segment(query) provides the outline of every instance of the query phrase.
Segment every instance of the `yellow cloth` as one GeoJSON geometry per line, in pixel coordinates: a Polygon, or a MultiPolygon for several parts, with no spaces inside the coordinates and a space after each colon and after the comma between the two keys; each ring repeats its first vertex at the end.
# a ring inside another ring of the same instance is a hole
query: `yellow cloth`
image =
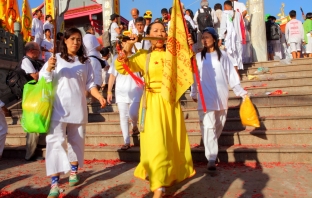
{"type": "Polygon", "coordinates": [[[14,33],[14,23],[16,22],[20,22],[20,17],[19,12],[18,1],[16,0],[7,0],[6,17],[7,28],[9,32],[14,33]]]}
{"type": "MultiPolygon", "coordinates": [[[[143,50],[139,50],[136,54],[129,58],[129,67],[134,72],[143,72],[147,89],[146,94],[147,105],[144,128],[140,135],[140,149],[141,155],[139,164],[135,170],[134,175],[139,178],[144,179],[148,176],[151,190],[154,191],[159,188],[170,186],[175,183],[180,182],[194,175],[195,173],[193,165],[190,147],[181,107],[179,101],[174,103],[170,103],[161,96],[161,85],[165,56],[165,52],[153,51],[151,54],[148,75],[148,79],[145,73],[147,51],[143,50]]],[[[122,74],[127,74],[122,65],[123,64],[116,59],[115,66],[117,71],[122,74]]],[[[142,104],[141,102],[140,113],[142,109],[142,104]]]]}
{"type": "Polygon", "coordinates": [[[31,39],[31,30],[32,18],[32,14],[30,6],[28,0],[24,0],[23,2],[22,9],[22,27],[21,31],[23,34],[23,38],[25,42],[29,42],[31,39]]]}

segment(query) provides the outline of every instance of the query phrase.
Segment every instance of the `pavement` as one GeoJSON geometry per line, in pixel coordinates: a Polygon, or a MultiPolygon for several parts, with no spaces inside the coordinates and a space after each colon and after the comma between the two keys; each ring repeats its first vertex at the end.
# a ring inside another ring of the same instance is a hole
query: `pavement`
{"type": "MultiPolygon", "coordinates": [[[[195,176],[183,182],[166,189],[166,197],[189,198],[213,198],[218,197],[231,198],[235,197],[250,198],[273,197],[271,198],[288,197],[294,198],[299,197],[312,197],[312,165],[291,163],[284,164],[280,163],[265,163],[259,164],[252,162],[245,163],[222,163],[217,166],[218,171],[216,175],[212,176],[207,172],[205,163],[195,163],[194,166],[197,173],[195,176]]],[[[81,184],[75,187],[69,187],[68,182],[68,175],[61,175],[60,187],[65,191],[59,196],[63,198],[72,198],[76,197],[87,198],[132,198],[136,197],[141,198],[151,198],[152,194],[149,189],[149,182],[138,179],[133,176],[134,169],[138,163],[134,162],[122,162],[118,160],[93,160],[91,161],[85,161],[85,166],[79,169],[79,173],[82,180],[81,184]]],[[[50,180],[45,173],[45,161],[27,162],[21,159],[3,159],[0,162],[0,198],[38,198],[47,197],[50,187],[50,180]]]]}

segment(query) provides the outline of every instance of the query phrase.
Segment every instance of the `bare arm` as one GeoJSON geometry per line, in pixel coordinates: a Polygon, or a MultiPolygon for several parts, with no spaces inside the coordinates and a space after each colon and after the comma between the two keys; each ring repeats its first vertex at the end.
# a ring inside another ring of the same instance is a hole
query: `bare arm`
{"type": "Polygon", "coordinates": [[[108,85],[107,97],[107,101],[110,105],[112,102],[112,88],[116,78],[113,74],[110,74],[108,85]]]}
{"type": "Polygon", "coordinates": [[[29,74],[34,80],[38,81],[39,77],[39,72],[35,72],[37,73],[33,73],[29,74]]]}

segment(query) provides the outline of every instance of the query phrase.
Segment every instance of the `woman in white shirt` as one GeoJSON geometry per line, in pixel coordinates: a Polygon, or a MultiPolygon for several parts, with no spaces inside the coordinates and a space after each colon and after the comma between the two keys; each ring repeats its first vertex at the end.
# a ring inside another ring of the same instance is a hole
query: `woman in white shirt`
{"type": "Polygon", "coordinates": [[[45,32],[45,38],[42,42],[41,45],[41,49],[44,53],[45,61],[46,63],[52,55],[54,47],[54,42],[52,38],[51,40],[51,33],[50,29],[46,29],[44,30],[45,32]]]}
{"type": "MultiPolygon", "coordinates": [[[[231,87],[236,95],[244,97],[247,93],[240,85],[240,81],[235,69],[226,52],[220,50],[218,46],[218,35],[213,27],[208,27],[204,29],[202,36],[202,42],[204,46],[203,51],[196,54],[196,58],[200,77],[200,81],[207,109],[207,113],[203,111],[201,100],[198,100],[198,111],[200,120],[200,124],[203,142],[205,147],[205,156],[209,162],[207,167],[209,171],[216,171],[215,161],[218,153],[218,140],[225,124],[228,106],[228,99],[229,95],[228,84],[231,87]]],[[[197,92],[196,81],[191,88],[191,96],[196,103],[197,101],[197,92]]]]}
{"type": "MultiPolygon", "coordinates": [[[[108,85],[107,100],[110,105],[112,101],[112,88],[116,79],[115,90],[115,95],[120,117],[120,124],[124,140],[124,144],[121,148],[122,150],[126,150],[130,148],[129,124],[129,117],[132,125],[132,135],[139,135],[138,125],[137,127],[139,111],[141,97],[143,93],[143,87],[138,86],[130,75],[123,75],[117,72],[114,65],[117,55],[113,59],[111,66],[108,72],[110,76],[108,85]]],[[[136,72],[135,75],[141,78],[140,73],[136,72]]]]}
{"type": "Polygon", "coordinates": [[[99,100],[101,107],[105,107],[106,101],[98,91],[94,83],[92,67],[86,55],[80,30],[76,28],[71,28],[65,31],[64,38],[61,43],[61,53],[49,59],[40,72],[40,76],[43,76],[48,83],[52,81],[55,94],[54,96],[53,111],[51,118],[51,122],[49,131],[46,137],[46,167],[47,175],[51,177],[51,188],[48,198],[59,197],[58,181],[61,173],[65,174],[70,171],[69,184],[71,186],[77,185],[79,181],[79,176],[77,175],[78,165],[82,168],[84,159],[84,144],[88,114],[87,109],[87,103],[85,95],[86,90],[99,100]],[[66,143],[66,135],[67,137],[67,146],[66,143]]]}

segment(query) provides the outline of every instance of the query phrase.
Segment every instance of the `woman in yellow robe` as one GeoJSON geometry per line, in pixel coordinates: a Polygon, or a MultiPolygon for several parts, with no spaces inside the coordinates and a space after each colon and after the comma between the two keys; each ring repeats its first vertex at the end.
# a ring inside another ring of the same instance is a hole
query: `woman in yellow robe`
{"type": "MultiPolygon", "coordinates": [[[[137,177],[143,179],[149,179],[151,191],[154,191],[154,197],[161,197],[165,187],[171,186],[172,184],[180,182],[194,175],[195,173],[192,160],[191,152],[184,119],[179,102],[171,103],[164,99],[161,94],[162,79],[165,57],[164,40],[155,41],[151,41],[152,47],[151,51],[141,50],[127,59],[125,55],[120,54],[115,63],[116,70],[120,73],[125,75],[127,73],[123,66],[123,62],[126,62],[132,72],[142,72],[144,76],[146,93],[146,110],[144,128],[140,135],[140,163],[136,168],[134,174],[137,177]],[[148,67],[146,66],[149,52],[150,56],[148,67]],[[148,68],[148,73],[146,70],[148,68]]],[[[149,24],[147,31],[147,35],[151,37],[166,37],[165,27],[159,22],[149,24]]],[[[124,53],[130,54],[132,48],[137,39],[136,35],[133,40],[128,41],[124,48],[124,53]]],[[[142,112],[142,102],[142,98],[141,103],[140,112],[142,112]]]]}

